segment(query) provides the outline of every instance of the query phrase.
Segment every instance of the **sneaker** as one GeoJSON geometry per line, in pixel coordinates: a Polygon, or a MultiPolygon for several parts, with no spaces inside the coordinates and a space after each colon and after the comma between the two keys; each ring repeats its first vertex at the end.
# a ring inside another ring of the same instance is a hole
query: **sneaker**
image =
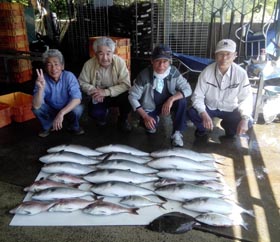
{"type": "Polygon", "coordinates": [[[68,131],[72,132],[71,133],[78,136],[78,135],[82,135],[86,133],[85,132],[84,129],[80,127],[78,130],[73,130],[73,129],[68,131]]]}
{"type": "Polygon", "coordinates": [[[156,132],[156,128],[152,129],[146,129],[146,132],[150,134],[155,134],[156,132]]]}
{"type": "Polygon", "coordinates": [[[203,137],[207,136],[207,132],[205,131],[199,131],[197,128],[195,131],[195,136],[198,137],[203,137]]]}
{"type": "Polygon", "coordinates": [[[39,132],[38,135],[39,137],[44,138],[48,136],[49,136],[50,132],[50,130],[43,130],[39,132]]]}
{"type": "Polygon", "coordinates": [[[176,147],[176,146],[178,147],[182,147],[184,145],[183,141],[182,137],[183,139],[183,136],[180,131],[175,131],[173,135],[171,136],[172,144],[172,145],[176,147]]]}
{"type": "Polygon", "coordinates": [[[127,133],[128,133],[132,131],[132,127],[128,121],[129,120],[125,120],[125,121],[119,123],[119,128],[120,128],[122,132],[127,133]]]}

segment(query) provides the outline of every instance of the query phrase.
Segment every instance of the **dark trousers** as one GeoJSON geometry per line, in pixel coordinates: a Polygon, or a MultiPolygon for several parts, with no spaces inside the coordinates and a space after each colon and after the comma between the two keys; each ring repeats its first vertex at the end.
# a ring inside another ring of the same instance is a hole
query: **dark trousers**
{"type": "MultiPolygon", "coordinates": [[[[238,110],[239,109],[236,109],[231,112],[221,111],[217,109],[218,110],[211,110],[206,107],[206,111],[211,118],[217,117],[218,118],[222,119],[221,124],[222,127],[225,131],[226,135],[235,135],[237,130],[238,125],[241,120],[241,116],[238,110]]],[[[187,114],[189,119],[193,122],[197,129],[201,132],[205,132],[206,131],[204,127],[203,126],[202,119],[198,113],[197,110],[192,107],[188,110],[187,114]]],[[[250,120],[247,127],[251,128],[252,126],[252,121],[250,120]]]]}
{"type": "MultiPolygon", "coordinates": [[[[173,123],[173,132],[177,131],[181,131],[182,132],[185,130],[186,126],[186,114],[187,100],[185,97],[174,102],[172,107],[171,110],[171,116],[173,123]]],[[[148,114],[152,117],[157,121],[157,118],[155,118],[161,114],[162,106],[163,105],[158,105],[156,109],[148,114]]],[[[156,127],[158,124],[157,122],[156,127]]]]}
{"type": "Polygon", "coordinates": [[[131,110],[131,106],[128,100],[128,92],[125,92],[115,97],[105,97],[102,103],[93,104],[91,99],[90,99],[88,108],[89,116],[98,121],[99,122],[106,122],[106,118],[108,114],[109,110],[107,110],[111,107],[118,107],[119,109],[120,117],[119,115],[119,120],[120,122],[124,122],[128,118],[128,114],[129,114],[131,110]]]}

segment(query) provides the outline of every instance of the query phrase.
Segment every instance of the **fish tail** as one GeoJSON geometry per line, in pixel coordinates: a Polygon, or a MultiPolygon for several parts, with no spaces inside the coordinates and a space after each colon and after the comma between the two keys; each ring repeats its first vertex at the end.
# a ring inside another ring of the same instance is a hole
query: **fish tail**
{"type": "Polygon", "coordinates": [[[252,210],[244,210],[244,214],[245,213],[253,217],[255,217],[254,211],[252,210]]]}
{"type": "Polygon", "coordinates": [[[248,230],[248,223],[244,222],[242,222],[241,225],[245,230],[248,230]]]}
{"type": "Polygon", "coordinates": [[[167,209],[161,204],[158,204],[157,206],[165,210],[167,209]]]}
{"type": "Polygon", "coordinates": [[[136,211],[140,209],[138,208],[131,208],[130,211],[131,214],[139,215],[140,214],[136,211]]]}

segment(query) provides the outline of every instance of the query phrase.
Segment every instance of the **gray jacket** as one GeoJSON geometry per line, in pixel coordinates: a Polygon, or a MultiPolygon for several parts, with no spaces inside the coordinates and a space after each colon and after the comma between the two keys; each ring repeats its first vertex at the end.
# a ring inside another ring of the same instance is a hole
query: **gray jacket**
{"type": "MultiPolygon", "coordinates": [[[[133,85],[130,89],[128,98],[131,105],[134,111],[141,106],[146,112],[151,112],[155,109],[154,94],[153,83],[154,79],[152,66],[149,66],[139,73],[135,80],[133,85]]],[[[171,66],[170,74],[166,78],[168,91],[173,95],[177,93],[178,91],[182,93],[185,98],[191,95],[192,91],[190,86],[187,80],[183,77],[175,66],[171,66]]]]}

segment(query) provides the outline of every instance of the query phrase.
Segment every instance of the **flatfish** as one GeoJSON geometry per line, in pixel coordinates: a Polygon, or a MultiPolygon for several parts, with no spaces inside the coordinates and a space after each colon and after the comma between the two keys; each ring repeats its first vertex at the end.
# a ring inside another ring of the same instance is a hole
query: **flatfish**
{"type": "Polygon", "coordinates": [[[176,234],[184,233],[190,230],[192,230],[196,223],[196,219],[186,214],[178,212],[171,212],[162,215],[155,219],[150,223],[146,226],[147,229],[158,232],[163,232],[167,233],[176,234]]]}

